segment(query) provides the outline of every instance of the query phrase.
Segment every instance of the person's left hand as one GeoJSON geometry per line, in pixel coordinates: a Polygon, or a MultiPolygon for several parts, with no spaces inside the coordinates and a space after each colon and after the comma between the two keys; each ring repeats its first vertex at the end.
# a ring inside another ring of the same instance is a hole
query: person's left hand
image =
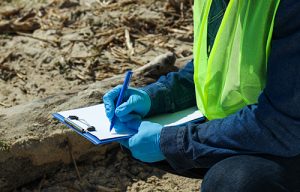
{"type": "Polygon", "coordinates": [[[122,145],[128,148],[131,152],[133,157],[139,160],[144,162],[151,163],[164,160],[165,158],[160,148],[160,136],[163,126],[159,124],[146,121],[143,121],[140,125],[138,129],[138,132],[130,138],[128,139],[119,141],[122,145]]]}

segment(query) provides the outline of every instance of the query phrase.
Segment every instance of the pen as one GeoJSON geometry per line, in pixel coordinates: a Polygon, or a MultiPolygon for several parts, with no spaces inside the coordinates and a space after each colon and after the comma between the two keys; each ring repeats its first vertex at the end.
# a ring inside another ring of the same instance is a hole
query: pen
{"type": "MultiPolygon", "coordinates": [[[[116,104],[116,108],[122,103],[124,95],[129,85],[130,80],[133,72],[130,70],[128,71],[127,71],[123,85],[121,90],[116,104]]],[[[110,127],[110,131],[111,131],[114,125],[115,121],[115,113],[112,119],[110,127]]]]}

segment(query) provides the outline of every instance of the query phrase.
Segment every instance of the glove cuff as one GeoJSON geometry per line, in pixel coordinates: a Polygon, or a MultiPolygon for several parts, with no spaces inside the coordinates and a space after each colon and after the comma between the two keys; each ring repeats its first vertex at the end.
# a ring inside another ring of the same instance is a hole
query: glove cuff
{"type": "Polygon", "coordinates": [[[144,105],[145,109],[146,109],[144,114],[142,114],[142,117],[144,117],[148,115],[151,109],[152,103],[152,102],[149,95],[145,90],[141,89],[139,89],[139,90],[143,96],[143,97],[145,100],[145,107],[144,105]]]}
{"type": "Polygon", "coordinates": [[[151,105],[149,112],[145,115],[147,116],[151,116],[157,114],[165,113],[165,112],[169,111],[168,109],[173,107],[171,100],[169,97],[168,92],[169,89],[162,84],[163,83],[156,82],[154,83],[153,83],[144,87],[140,88],[139,89],[147,93],[148,96],[150,100],[150,107],[151,105]]]}

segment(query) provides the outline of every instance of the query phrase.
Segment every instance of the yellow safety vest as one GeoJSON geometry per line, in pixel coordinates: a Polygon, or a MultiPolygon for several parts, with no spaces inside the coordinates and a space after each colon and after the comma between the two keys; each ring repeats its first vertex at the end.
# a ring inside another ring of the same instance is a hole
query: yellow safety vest
{"type": "Polygon", "coordinates": [[[209,56],[207,53],[207,35],[208,17],[212,0],[194,0],[194,46],[193,50],[194,60],[194,76],[197,104],[199,109],[209,120],[226,117],[247,105],[257,103],[257,99],[265,85],[268,56],[270,51],[270,44],[272,36],[275,15],[280,2],[280,0],[230,0],[230,1],[216,36],[215,41],[209,56]]]}

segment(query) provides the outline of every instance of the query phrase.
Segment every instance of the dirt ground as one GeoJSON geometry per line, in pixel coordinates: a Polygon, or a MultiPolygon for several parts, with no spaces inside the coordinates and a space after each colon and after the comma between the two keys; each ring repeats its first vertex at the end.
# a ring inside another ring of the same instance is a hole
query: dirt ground
{"type": "Polygon", "coordinates": [[[85,191],[89,192],[96,191],[102,192],[127,191],[133,192],[140,191],[146,192],[159,191],[186,191],[190,192],[195,191],[199,191],[200,181],[196,179],[191,179],[167,173],[158,169],[138,163],[130,158],[130,157],[120,150],[116,149],[116,150],[103,159],[96,159],[85,161],[78,163],[78,171],[80,175],[80,180],[76,171],[73,165],[61,167],[58,171],[53,174],[46,176],[35,182],[16,190],[17,191],[27,192],[32,191],[61,191],[85,191]]]}
{"type": "MultiPolygon", "coordinates": [[[[183,0],[80,0],[2,0],[0,6],[0,108],[7,108],[33,100],[46,97],[62,91],[83,90],[90,84],[121,73],[129,69],[135,69],[145,64],[155,57],[168,51],[176,53],[177,58],[183,58],[191,55],[193,37],[191,1],[183,0]]],[[[78,172],[73,165],[64,166],[41,179],[20,188],[16,191],[199,191],[200,180],[189,179],[164,172],[138,163],[119,150],[116,150],[102,159],[92,159],[78,162],[78,172]]]]}

